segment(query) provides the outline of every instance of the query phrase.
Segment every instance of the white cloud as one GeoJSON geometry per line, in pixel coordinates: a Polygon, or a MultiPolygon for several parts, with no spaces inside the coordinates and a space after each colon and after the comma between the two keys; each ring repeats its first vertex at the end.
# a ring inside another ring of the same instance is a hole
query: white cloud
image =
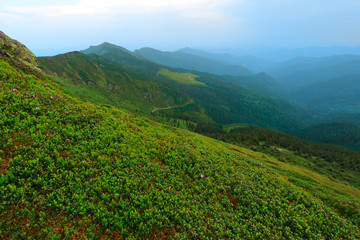
{"type": "Polygon", "coordinates": [[[18,18],[18,15],[16,14],[8,13],[4,12],[0,12],[0,17],[9,18],[18,18]]]}
{"type": "MultiPolygon", "coordinates": [[[[150,0],[104,0],[79,0],[78,2],[70,5],[57,5],[34,7],[5,7],[5,14],[32,15],[46,17],[59,17],[73,15],[109,14],[150,14],[158,11],[167,10],[183,12],[195,10],[199,12],[199,16],[204,16],[204,13],[209,13],[220,12],[219,7],[231,1],[232,0],[150,0]]],[[[214,16],[214,14],[210,14],[210,15],[214,16]]]]}

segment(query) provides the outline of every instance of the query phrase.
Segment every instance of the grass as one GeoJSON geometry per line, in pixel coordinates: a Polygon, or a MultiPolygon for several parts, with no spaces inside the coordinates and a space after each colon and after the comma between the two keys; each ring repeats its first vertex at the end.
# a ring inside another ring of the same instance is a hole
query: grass
{"type": "Polygon", "coordinates": [[[167,77],[170,79],[186,85],[199,85],[206,86],[206,84],[202,82],[195,80],[200,76],[190,73],[183,73],[173,72],[167,69],[162,69],[157,73],[167,77]]]}

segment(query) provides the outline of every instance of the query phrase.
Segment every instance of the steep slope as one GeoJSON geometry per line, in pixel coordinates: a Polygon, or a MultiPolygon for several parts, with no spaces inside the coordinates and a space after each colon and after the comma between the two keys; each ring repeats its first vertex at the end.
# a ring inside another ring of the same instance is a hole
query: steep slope
{"type": "Polygon", "coordinates": [[[312,110],[330,114],[333,113],[360,113],[360,75],[347,75],[347,76],[313,84],[305,87],[292,93],[292,99],[298,103],[303,105],[312,110]]]}
{"type": "Polygon", "coordinates": [[[328,57],[320,58],[298,57],[285,62],[280,63],[264,70],[273,77],[285,88],[291,90],[296,90],[311,84],[328,81],[337,78],[355,75],[360,75],[360,56],[356,55],[340,55],[328,57]]]}
{"type": "Polygon", "coordinates": [[[360,238],[359,206],[360,191],[356,188],[315,173],[310,170],[290,165],[265,154],[216,141],[203,136],[159,124],[144,118],[139,118],[115,108],[88,103],[64,93],[50,78],[26,74],[0,59],[0,134],[2,138],[0,145],[0,239],[84,239],[88,238],[133,239],[155,238],[180,239],[237,239],[262,238],[273,239],[308,238],[325,239],[360,238]],[[304,183],[316,181],[317,194],[305,187],[304,183]]]}
{"type": "Polygon", "coordinates": [[[211,53],[204,51],[199,50],[190,48],[184,48],[177,51],[190,54],[198,56],[223,62],[223,63],[242,66],[245,67],[251,71],[255,73],[257,73],[261,72],[265,69],[273,64],[273,62],[269,60],[249,55],[243,56],[237,56],[229,54],[221,54],[211,53]]]}
{"type": "Polygon", "coordinates": [[[249,70],[242,66],[223,63],[223,62],[210,59],[178,51],[179,52],[163,52],[155,49],[149,48],[142,48],[133,52],[137,55],[145,58],[151,61],[164,65],[172,67],[180,68],[199,71],[219,75],[227,75],[240,76],[249,75],[253,74],[249,70]]]}

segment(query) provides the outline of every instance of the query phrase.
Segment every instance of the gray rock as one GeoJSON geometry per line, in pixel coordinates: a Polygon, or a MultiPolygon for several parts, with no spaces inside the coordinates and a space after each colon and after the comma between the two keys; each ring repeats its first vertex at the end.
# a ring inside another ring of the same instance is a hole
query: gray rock
{"type": "Polygon", "coordinates": [[[0,30],[0,58],[6,61],[10,64],[21,69],[27,73],[38,75],[42,74],[41,70],[37,66],[37,62],[36,57],[26,46],[19,42],[9,37],[0,30]]]}

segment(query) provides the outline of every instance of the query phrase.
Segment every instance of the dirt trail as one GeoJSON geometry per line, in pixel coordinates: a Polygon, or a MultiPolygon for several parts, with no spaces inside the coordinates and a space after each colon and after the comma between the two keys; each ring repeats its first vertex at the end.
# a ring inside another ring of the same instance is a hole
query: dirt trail
{"type": "Polygon", "coordinates": [[[180,105],[171,106],[160,108],[156,108],[152,110],[152,113],[156,111],[159,111],[173,108],[182,107],[183,107],[190,104],[194,102],[191,98],[187,103],[180,105]]]}

